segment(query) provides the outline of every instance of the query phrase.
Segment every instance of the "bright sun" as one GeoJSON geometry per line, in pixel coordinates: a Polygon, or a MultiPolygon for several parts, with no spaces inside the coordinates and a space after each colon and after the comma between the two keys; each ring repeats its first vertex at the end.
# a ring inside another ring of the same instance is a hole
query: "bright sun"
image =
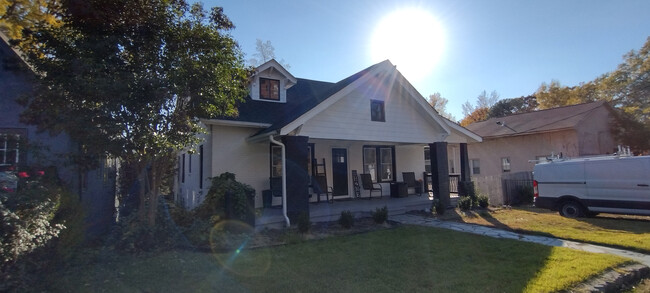
{"type": "Polygon", "coordinates": [[[383,18],[376,27],[371,40],[371,57],[374,63],[389,59],[406,78],[416,81],[420,80],[432,71],[443,50],[444,40],[443,30],[433,16],[425,10],[412,8],[395,11],[383,18]]]}

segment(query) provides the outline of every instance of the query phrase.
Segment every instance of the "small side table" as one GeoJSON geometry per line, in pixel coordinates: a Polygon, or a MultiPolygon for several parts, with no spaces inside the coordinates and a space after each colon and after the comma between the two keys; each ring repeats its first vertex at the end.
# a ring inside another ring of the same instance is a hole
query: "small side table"
{"type": "Polygon", "coordinates": [[[391,197],[406,197],[408,194],[408,187],[406,183],[407,182],[391,182],[390,185],[390,193],[391,197]]]}

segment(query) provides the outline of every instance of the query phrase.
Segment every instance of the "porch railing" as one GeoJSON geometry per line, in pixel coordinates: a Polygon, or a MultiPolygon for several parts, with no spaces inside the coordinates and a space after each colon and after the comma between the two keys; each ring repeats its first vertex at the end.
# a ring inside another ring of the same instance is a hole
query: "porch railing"
{"type": "MultiPolygon", "coordinates": [[[[458,193],[458,184],[460,179],[460,175],[449,175],[449,187],[450,193],[458,193]]],[[[425,192],[432,192],[433,190],[432,181],[432,173],[423,172],[425,173],[423,174],[424,182],[425,192]]]]}

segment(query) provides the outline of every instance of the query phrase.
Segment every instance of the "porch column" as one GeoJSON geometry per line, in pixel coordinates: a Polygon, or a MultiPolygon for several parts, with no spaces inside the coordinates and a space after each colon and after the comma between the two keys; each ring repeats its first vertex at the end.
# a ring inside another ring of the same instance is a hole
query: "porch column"
{"type": "Polygon", "coordinates": [[[447,142],[437,142],[429,144],[432,176],[432,184],[434,196],[436,196],[440,201],[443,207],[449,207],[451,204],[450,200],[449,177],[448,163],[447,142]]]}
{"type": "Polygon", "coordinates": [[[281,139],[285,145],[286,155],[286,171],[287,215],[293,224],[296,222],[300,213],[305,212],[309,216],[308,171],[307,173],[308,163],[308,137],[304,136],[285,136],[281,139]]]}
{"type": "Polygon", "coordinates": [[[460,196],[464,196],[467,195],[467,191],[463,187],[467,185],[467,184],[463,182],[471,182],[471,178],[469,162],[468,155],[467,143],[460,143],[460,169],[461,173],[459,183],[459,187],[458,191],[460,196]]]}

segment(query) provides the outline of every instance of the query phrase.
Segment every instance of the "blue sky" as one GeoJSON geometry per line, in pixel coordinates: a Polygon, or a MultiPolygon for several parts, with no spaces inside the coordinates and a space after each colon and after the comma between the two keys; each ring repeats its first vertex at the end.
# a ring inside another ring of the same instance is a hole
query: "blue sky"
{"type": "MultiPolygon", "coordinates": [[[[462,104],[467,101],[474,103],[481,91],[497,91],[502,98],[512,98],[534,93],[541,83],[556,79],[568,86],[591,80],[604,73],[614,70],[626,52],[639,49],[650,35],[650,0],[595,1],[555,0],[533,1],[519,0],[413,1],[367,0],[289,1],[226,0],[222,1],[203,1],[205,7],[220,6],[237,27],[231,33],[249,59],[254,54],[256,39],[270,40],[275,48],[275,55],[290,65],[289,71],[296,77],[336,82],[379,61],[372,58],[372,36],[380,21],[395,11],[412,8],[428,12],[436,21],[443,32],[443,38],[425,28],[420,34],[422,39],[432,39],[434,46],[442,50],[435,64],[426,75],[415,77],[403,72],[419,92],[425,97],[439,91],[449,102],[447,108],[459,121],[462,117],[462,104]]],[[[399,69],[404,67],[390,59],[399,69]]]]}

